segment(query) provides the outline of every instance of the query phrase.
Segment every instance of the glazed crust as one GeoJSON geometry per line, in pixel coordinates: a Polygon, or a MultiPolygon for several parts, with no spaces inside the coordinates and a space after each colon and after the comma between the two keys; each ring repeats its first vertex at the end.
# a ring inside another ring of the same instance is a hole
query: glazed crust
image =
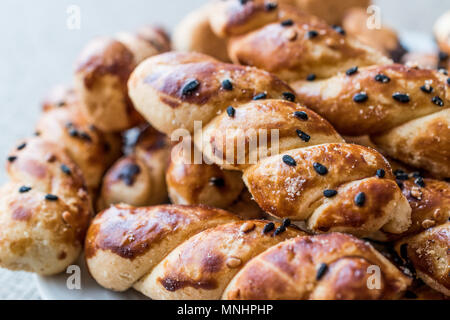
{"type": "Polygon", "coordinates": [[[0,207],[0,265],[11,270],[23,270],[37,273],[43,275],[50,275],[59,273],[76,260],[82,249],[83,240],[92,214],[90,201],[81,171],[78,167],[60,147],[51,142],[38,138],[33,138],[21,142],[10,154],[7,169],[10,180],[1,188],[0,207]]]}
{"type": "Polygon", "coordinates": [[[450,256],[449,252],[450,240],[450,221],[439,226],[425,230],[417,235],[400,240],[396,245],[396,249],[400,256],[414,267],[418,277],[422,279],[430,287],[450,297],[450,256]]]}
{"type": "Polygon", "coordinates": [[[335,300],[374,299],[396,299],[407,287],[411,281],[397,269],[385,258],[368,244],[345,234],[332,233],[324,235],[299,237],[284,242],[267,250],[250,261],[234,278],[228,286],[223,295],[223,299],[234,300],[335,300]],[[369,271],[371,266],[376,266],[380,268],[380,280],[379,287],[371,289],[368,285],[372,280],[374,271],[369,271]],[[318,270],[323,263],[328,267],[322,277],[317,277],[318,270]]]}
{"type": "Polygon", "coordinates": [[[179,53],[173,52],[150,58],[140,64],[133,73],[129,81],[130,96],[139,111],[156,129],[169,135],[178,133],[177,129],[185,129],[192,133],[194,129],[194,121],[202,121],[206,123],[229,106],[237,103],[249,101],[257,95],[263,93],[272,98],[281,98],[284,92],[292,92],[289,86],[274,76],[266,72],[255,68],[245,67],[222,63],[208,56],[196,53],[179,53]],[[183,95],[183,89],[195,80],[200,84],[193,93],[187,92],[183,95]],[[225,80],[231,80],[233,87],[232,91],[223,89],[221,83],[225,80]]]}
{"type": "Polygon", "coordinates": [[[127,82],[130,75],[138,63],[149,56],[164,52],[170,48],[168,38],[161,29],[148,27],[138,30],[135,34],[121,33],[115,38],[97,38],[91,41],[82,52],[76,63],[75,72],[75,88],[79,96],[83,112],[89,121],[103,131],[121,131],[132,127],[142,122],[142,118],[135,110],[128,96],[127,82]]]}
{"type": "Polygon", "coordinates": [[[170,144],[166,136],[156,131],[155,129],[148,127],[140,133],[140,135],[132,153],[118,160],[108,171],[103,179],[100,198],[98,205],[98,209],[102,210],[110,206],[111,204],[124,203],[135,206],[145,206],[161,204],[167,202],[168,198],[165,176],[166,170],[169,163],[170,151],[170,144]]]}

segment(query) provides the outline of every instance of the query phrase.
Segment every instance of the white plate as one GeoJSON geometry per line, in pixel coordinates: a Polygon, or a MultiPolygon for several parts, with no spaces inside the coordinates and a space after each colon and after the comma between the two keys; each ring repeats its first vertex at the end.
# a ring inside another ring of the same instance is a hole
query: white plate
{"type": "MultiPolygon", "coordinates": [[[[60,300],[108,300],[135,299],[142,300],[147,298],[133,289],[123,293],[113,292],[100,287],[90,275],[87,269],[83,258],[80,258],[76,264],[80,266],[81,272],[81,290],[70,290],[67,286],[67,280],[71,274],[62,274],[50,277],[35,276],[38,289],[43,299],[60,300]]],[[[400,32],[402,42],[410,51],[419,52],[432,52],[436,50],[436,46],[430,35],[422,33],[400,32]]]]}

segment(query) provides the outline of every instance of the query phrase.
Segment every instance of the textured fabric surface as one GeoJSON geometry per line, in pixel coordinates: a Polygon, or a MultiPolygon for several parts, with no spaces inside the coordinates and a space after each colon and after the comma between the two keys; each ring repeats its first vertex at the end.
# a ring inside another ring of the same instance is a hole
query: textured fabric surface
{"type": "MultiPolygon", "coordinates": [[[[73,63],[82,46],[92,37],[104,34],[112,34],[121,30],[130,30],[142,24],[151,23],[159,23],[171,29],[190,9],[200,6],[206,0],[168,0],[164,1],[154,0],[58,0],[2,0],[2,10],[0,10],[0,30],[2,37],[0,67],[0,127],[2,131],[0,138],[0,159],[4,159],[15,140],[33,133],[33,128],[39,113],[39,103],[43,95],[52,85],[60,83],[70,83],[71,79],[73,63]],[[72,3],[81,9],[81,30],[69,30],[66,25],[68,16],[67,10],[72,3]]],[[[376,0],[381,9],[381,13],[386,22],[394,27],[412,31],[430,32],[434,21],[443,12],[450,9],[449,0],[431,0],[427,1],[415,0],[376,0]]],[[[32,275],[25,273],[0,270],[0,299],[37,299],[39,297],[32,275]]],[[[3,169],[0,172],[0,183],[5,182],[6,176],[3,169]]]]}

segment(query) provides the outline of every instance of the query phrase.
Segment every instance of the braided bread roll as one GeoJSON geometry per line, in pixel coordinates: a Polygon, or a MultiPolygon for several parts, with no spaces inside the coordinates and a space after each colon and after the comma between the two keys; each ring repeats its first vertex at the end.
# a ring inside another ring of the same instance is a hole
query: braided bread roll
{"type": "Polygon", "coordinates": [[[85,247],[87,263],[91,274],[98,283],[107,288],[120,291],[133,287],[153,299],[234,299],[247,297],[269,299],[331,299],[342,298],[346,299],[365,298],[388,299],[398,297],[411,281],[368,244],[347,235],[333,234],[318,236],[308,236],[296,229],[287,226],[286,222],[282,225],[260,220],[239,221],[235,216],[222,210],[205,207],[167,205],[147,208],[136,208],[120,206],[113,207],[99,214],[95,219],[89,229],[85,247]],[[372,264],[378,266],[381,272],[381,289],[370,290],[367,284],[367,267],[372,264]],[[296,290],[285,282],[287,277],[297,284],[296,290]],[[252,281],[257,281],[262,286],[252,287],[252,281]],[[269,264],[260,265],[263,259],[269,259],[269,264]],[[255,265],[262,269],[254,271],[255,265]],[[275,289],[269,293],[268,287],[275,289]],[[343,272],[349,276],[342,277],[343,272]],[[265,287],[268,294],[264,296],[265,287]]]}
{"type": "Polygon", "coordinates": [[[43,275],[50,275],[59,273],[76,260],[82,249],[85,234],[92,214],[91,205],[81,171],[78,167],[68,156],[61,147],[51,142],[36,137],[23,141],[9,155],[7,169],[10,179],[1,189],[0,196],[0,266],[13,270],[23,270],[37,273],[43,275]]]}
{"type": "Polygon", "coordinates": [[[112,204],[121,203],[125,203],[136,206],[144,206],[160,204],[166,202],[168,198],[165,180],[165,173],[169,162],[170,152],[170,145],[166,136],[158,132],[151,127],[147,127],[140,134],[135,145],[132,153],[118,160],[108,171],[103,179],[100,197],[98,204],[98,208],[102,210],[108,207],[112,204]]]}
{"type": "Polygon", "coordinates": [[[53,89],[45,99],[43,105],[44,112],[37,123],[36,129],[36,133],[46,140],[51,141],[61,146],[82,171],[84,177],[90,194],[95,196],[100,186],[104,173],[110,166],[121,154],[121,135],[112,133],[104,133],[98,130],[94,125],[90,124],[80,110],[80,104],[76,95],[72,89],[59,86],[53,89]]]}
{"type": "Polygon", "coordinates": [[[121,33],[114,38],[98,38],[89,43],[82,52],[76,64],[75,81],[75,88],[80,99],[83,111],[89,122],[94,123],[100,130],[108,132],[128,129],[142,122],[142,118],[135,110],[128,96],[127,83],[129,76],[138,63],[146,58],[170,50],[170,42],[168,37],[162,29],[151,27],[143,27],[135,33],[121,33]]]}
{"type": "Polygon", "coordinates": [[[367,66],[377,64],[386,64],[392,62],[381,53],[344,34],[342,29],[331,27],[319,18],[300,11],[294,7],[287,5],[279,5],[273,10],[265,10],[264,1],[249,1],[244,4],[237,1],[216,2],[210,18],[211,27],[218,36],[230,37],[228,47],[229,55],[234,63],[254,66],[261,68],[277,75],[284,80],[291,81],[313,77],[318,79],[327,78],[356,65],[361,66],[367,66]]]}
{"type": "Polygon", "coordinates": [[[327,80],[310,82],[301,81],[292,84],[299,98],[303,103],[323,116],[333,124],[338,132],[347,135],[360,135],[369,134],[373,142],[390,156],[411,165],[428,170],[437,177],[450,177],[450,171],[450,103],[450,86],[446,75],[438,71],[423,69],[419,69],[393,64],[389,65],[361,68],[352,75],[340,74],[327,80]]]}
{"type": "Polygon", "coordinates": [[[203,152],[206,158],[225,169],[243,171],[244,181],[253,197],[262,209],[275,217],[296,220],[307,220],[311,230],[326,232],[341,231],[366,236],[382,229],[390,233],[402,233],[409,227],[411,209],[395,182],[389,165],[385,159],[374,150],[346,143],[326,121],[310,110],[286,100],[270,100],[274,98],[295,99],[290,88],[275,77],[258,69],[224,64],[204,55],[183,53],[168,53],[149,59],[139,65],[129,80],[130,95],[136,106],[152,125],[170,135],[179,127],[193,131],[195,120],[202,120],[206,125],[202,134],[196,134],[194,138],[195,145],[203,152]],[[251,142],[253,132],[261,143],[263,130],[279,129],[278,143],[268,144],[267,152],[251,142]],[[239,138],[244,142],[243,155],[233,154],[239,138]],[[329,189],[336,189],[337,193],[328,198],[323,193],[329,189]],[[385,173],[385,179],[374,177],[378,169],[385,173]],[[356,198],[363,198],[368,197],[358,204],[356,198]],[[249,78],[253,82],[243,82],[249,78]]]}

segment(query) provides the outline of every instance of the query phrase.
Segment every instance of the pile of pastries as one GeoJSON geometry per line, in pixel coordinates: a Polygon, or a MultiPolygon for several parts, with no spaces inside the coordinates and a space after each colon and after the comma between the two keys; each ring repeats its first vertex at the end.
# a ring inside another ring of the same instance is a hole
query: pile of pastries
{"type": "Polygon", "coordinates": [[[10,179],[0,191],[0,267],[48,276],[63,272],[83,254],[91,276],[104,288],[121,292],[132,288],[153,299],[447,299],[450,295],[450,76],[450,11],[437,20],[434,33],[440,52],[428,53],[407,52],[394,30],[384,25],[372,30],[367,25],[369,0],[330,1],[326,0],[217,0],[193,11],[178,24],[171,39],[163,29],[151,26],[96,39],[86,45],[76,62],[73,85],[55,87],[44,100],[34,136],[18,142],[8,155],[6,167],[10,179]],[[235,152],[237,141],[243,142],[243,153],[235,152]],[[264,147],[252,141],[270,140],[264,147]]]}

